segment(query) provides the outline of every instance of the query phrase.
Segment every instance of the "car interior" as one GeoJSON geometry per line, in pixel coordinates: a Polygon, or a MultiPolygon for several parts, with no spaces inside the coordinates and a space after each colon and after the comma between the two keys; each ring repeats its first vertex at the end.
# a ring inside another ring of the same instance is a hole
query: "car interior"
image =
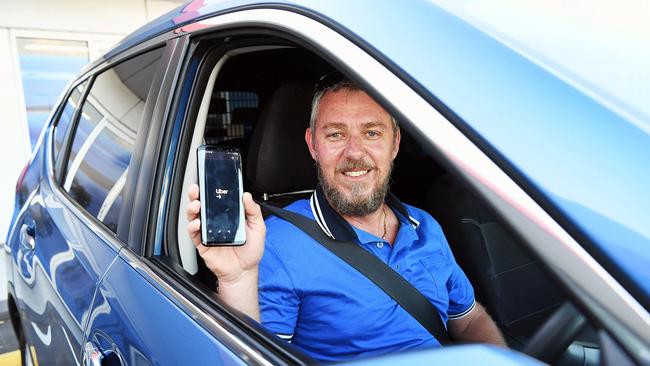
{"type": "MultiPolygon", "coordinates": [[[[336,68],[312,50],[286,40],[267,35],[258,37],[252,43],[250,37],[238,47],[235,36],[228,49],[205,51],[217,56],[213,62],[203,62],[203,73],[209,75],[204,89],[193,97],[201,100],[197,112],[186,117],[192,127],[186,130],[192,135],[183,146],[188,160],[179,176],[182,192],[176,197],[178,210],[174,213],[178,227],[167,242],[166,253],[188,273],[212,290],[216,290],[216,279],[203,263],[187,234],[186,208],[189,202],[187,192],[189,185],[197,182],[196,150],[199,145],[206,144],[237,148],[241,151],[244,176],[244,188],[257,199],[282,207],[297,199],[309,197],[317,182],[316,170],[304,141],[304,132],[308,124],[314,86],[319,77],[336,68]]],[[[510,347],[521,351],[550,318],[568,300],[540,263],[482,199],[475,194],[436,154],[408,123],[401,123],[402,142],[394,166],[391,189],[403,202],[425,209],[440,223],[456,259],[474,286],[477,299],[494,319],[504,334],[510,347]]],[[[598,349],[596,331],[584,323],[553,357],[553,364],[598,364],[598,349]]],[[[347,73],[353,80],[355,75],[347,73]]]]}

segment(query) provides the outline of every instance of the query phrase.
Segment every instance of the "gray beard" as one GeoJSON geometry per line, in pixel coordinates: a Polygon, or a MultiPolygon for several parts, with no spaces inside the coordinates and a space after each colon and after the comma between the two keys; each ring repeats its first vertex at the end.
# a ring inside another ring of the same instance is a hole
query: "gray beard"
{"type": "Polygon", "coordinates": [[[369,197],[364,197],[361,193],[362,185],[355,185],[352,187],[351,196],[358,198],[355,200],[348,200],[344,194],[328,182],[318,162],[316,162],[319,183],[327,200],[330,204],[340,215],[358,217],[365,216],[378,210],[384,201],[390,186],[390,180],[392,169],[392,161],[387,175],[383,182],[373,189],[369,197]]]}

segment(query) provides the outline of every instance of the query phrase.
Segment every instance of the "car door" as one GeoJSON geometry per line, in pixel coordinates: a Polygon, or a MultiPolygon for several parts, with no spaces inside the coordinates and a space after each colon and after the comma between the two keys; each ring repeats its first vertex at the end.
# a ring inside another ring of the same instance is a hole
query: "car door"
{"type": "Polygon", "coordinates": [[[264,332],[260,325],[219,304],[213,291],[201,290],[202,284],[188,274],[180,275],[183,269],[172,270],[178,265],[160,255],[163,250],[156,242],[164,225],[147,225],[147,221],[157,217],[159,200],[166,200],[169,190],[164,181],[174,166],[175,146],[178,142],[176,134],[181,127],[176,115],[183,115],[184,107],[168,109],[169,99],[178,98],[182,106],[191,93],[197,70],[195,61],[183,62],[183,56],[189,46],[187,36],[168,41],[175,48],[164,76],[146,140],[146,149],[142,152],[137,186],[134,192],[135,202],[128,245],[120,250],[119,255],[99,283],[85,335],[86,339],[83,358],[89,362],[94,359],[109,360],[109,364],[142,365],[168,364],[173,365],[255,364],[259,365],[300,363],[300,356],[286,350],[284,342],[264,332]],[[185,72],[177,76],[179,68],[185,72]],[[172,90],[172,85],[178,85],[177,89],[172,90]]]}
{"type": "MultiPolygon", "coordinates": [[[[592,269],[596,267],[592,258],[579,249],[579,245],[570,237],[558,223],[554,220],[484,152],[472,142],[428,101],[419,96],[417,88],[410,86],[367,54],[352,45],[331,29],[304,19],[295,13],[260,9],[247,12],[235,12],[222,16],[207,19],[187,29],[197,35],[239,24],[274,24],[274,30],[286,30],[299,37],[301,41],[324,53],[332,60],[341,64],[370,88],[381,101],[403,118],[425,143],[426,148],[436,152],[436,157],[442,160],[458,174],[496,210],[507,218],[508,222],[527,243],[526,250],[537,254],[544,253],[545,264],[558,274],[580,270],[590,275],[584,277],[577,273],[570,273],[570,280],[561,279],[564,286],[580,283],[580,289],[592,292],[600,288],[618,302],[623,297],[617,298],[618,285],[611,286],[606,275],[592,269]]],[[[173,200],[169,203],[169,193],[163,190],[164,208],[159,211],[158,222],[180,225],[184,211],[180,210],[178,222],[168,221],[164,209],[173,211],[177,209],[173,200]]],[[[171,225],[167,225],[156,238],[155,244],[159,250],[152,254],[173,256],[173,252],[165,253],[164,235],[171,225]]],[[[616,327],[599,327],[600,334],[616,333],[616,327]]],[[[553,343],[556,339],[547,333],[542,336],[548,343],[553,343]]],[[[177,188],[168,188],[174,182],[166,180],[163,188],[172,190],[177,188]]],[[[185,200],[185,194],[172,195],[176,199],[185,200]]],[[[574,287],[573,292],[566,292],[574,298],[578,292],[574,287]]],[[[593,314],[586,310],[583,302],[580,309],[587,314],[593,314]]],[[[179,242],[183,231],[178,230],[179,242]]],[[[363,44],[363,40],[358,40],[358,44],[363,44]]]]}
{"type": "MultiPolygon", "coordinates": [[[[182,192],[185,187],[184,175],[192,175],[190,167],[196,166],[190,146],[201,141],[205,120],[210,118],[210,101],[229,110],[235,103],[229,89],[214,89],[220,96],[205,91],[212,90],[219,72],[228,73],[220,68],[229,56],[259,50],[273,49],[275,45],[264,44],[264,36],[273,30],[264,26],[270,22],[284,24],[293,31],[304,25],[312,26],[308,39],[323,31],[307,18],[294,14],[295,18],[282,11],[262,12],[234,12],[207,20],[206,24],[218,24],[213,33],[203,34],[210,42],[201,42],[202,34],[185,34],[178,40],[187,56],[172,59],[170,65],[179,64],[181,72],[168,102],[161,98],[156,109],[162,120],[159,129],[153,120],[149,133],[146,155],[158,148],[160,156],[153,154],[150,165],[143,164],[136,190],[135,197],[151,197],[151,203],[137,203],[134,209],[129,247],[121,249],[119,258],[106,274],[99,287],[88,330],[88,355],[101,353],[125,363],[162,364],[209,364],[232,363],[263,364],[308,363],[314,361],[294,350],[289,343],[267,332],[260,325],[218,300],[214,289],[215,282],[202,276],[201,269],[191,265],[191,255],[197,256],[193,245],[185,248],[187,232],[179,229],[184,216],[181,202],[187,198],[182,192]],[[250,37],[232,37],[230,32],[240,24],[255,24],[259,33],[251,32],[250,37]],[[202,132],[193,134],[198,128],[202,132]]],[[[233,89],[248,98],[256,93],[251,90],[233,89]]],[[[236,129],[221,126],[237,138],[236,129]]],[[[186,29],[205,29],[203,23],[186,29]]],[[[239,75],[229,74],[237,80],[239,75]]],[[[280,43],[282,50],[287,43],[280,43]]]]}
{"type": "Polygon", "coordinates": [[[61,152],[61,147],[78,111],[77,107],[89,84],[87,79],[73,88],[62,109],[56,125],[46,130],[39,146],[19,183],[20,189],[32,187],[28,197],[15,219],[9,239],[13,264],[13,290],[21,317],[20,326],[21,338],[33,361],[43,365],[54,364],[77,364],[80,346],[83,341],[83,329],[92,301],[96,284],[100,277],[117,255],[117,249],[109,247],[97,236],[85,217],[61,190],[54,175],[53,164],[61,152]]]}

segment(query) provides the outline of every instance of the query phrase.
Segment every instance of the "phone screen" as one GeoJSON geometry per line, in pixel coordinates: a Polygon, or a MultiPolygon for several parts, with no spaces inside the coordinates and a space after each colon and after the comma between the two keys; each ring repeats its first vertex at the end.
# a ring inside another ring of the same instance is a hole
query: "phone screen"
{"type": "Polygon", "coordinates": [[[242,245],[246,242],[244,209],[242,201],[243,189],[241,161],[241,156],[238,150],[234,148],[227,148],[204,145],[198,148],[198,165],[200,189],[202,241],[203,245],[242,245]]]}

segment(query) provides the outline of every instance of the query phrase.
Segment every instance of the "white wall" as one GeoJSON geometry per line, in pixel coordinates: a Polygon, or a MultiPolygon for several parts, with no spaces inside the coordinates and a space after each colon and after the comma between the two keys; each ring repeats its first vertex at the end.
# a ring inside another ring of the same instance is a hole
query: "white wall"
{"type": "MultiPolygon", "coordinates": [[[[181,4],[185,1],[166,0],[83,0],[0,0],[0,243],[4,242],[13,210],[15,185],[18,175],[30,156],[30,146],[18,59],[15,43],[15,37],[35,37],[39,38],[80,40],[88,42],[90,60],[94,59],[110,48],[115,43],[136,29],[181,4]]],[[[1,256],[4,251],[0,251],[0,301],[6,299],[4,261],[1,256]]]]}
{"type": "Polygon", "coordinates": [[[16,179],[27,160],[30,153],[30,143],[27,128],[26,117],[19,76],[17,75],[18,67],[18,58],[10,57],[12,50],[9,30],[5,28],[0,28],[0,67],[0,115],[0,241],[4,241],[13,206],[16,179]]]}
{"type": "Polygon", "coordinates": [[[82,1],[74,0],[0,0],[0,27],[23,29],[51,30],[90,33],[117,34],[126,35],[159,15],[180,5],[183,1],[121,0],[86,0],[82,1]]]}

